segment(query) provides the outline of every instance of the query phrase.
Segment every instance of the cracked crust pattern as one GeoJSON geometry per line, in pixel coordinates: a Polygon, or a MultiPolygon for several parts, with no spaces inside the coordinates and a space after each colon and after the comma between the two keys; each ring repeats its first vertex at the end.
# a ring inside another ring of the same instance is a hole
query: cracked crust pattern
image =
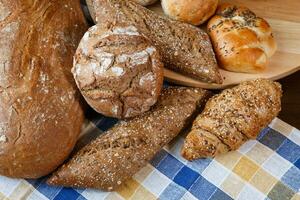
{"type": "Polygon", "coordinates": [[[90,28],[85,34],[80,43],[75,55],[74,64],[72,71],[77,84],[81,92],[89,104],[98,112],[110,117],[123,118],[127,118],[136,116],[149,110],[151,106],[155,104],[162,88],[163,78],[163,65],[157,50],[150,43],[147,38],[140,34],[134,26],[130,26],[123,24],[116,25],[108,24],[99,24],[90,28]]]}
{"type": "Polygon", "coordinates": [[[79,1],[67,0],[63,1],[57,0],[0,0],[0,174],[11,177],[24,178],[37,178],[45,175],[52,171],[66,159],[73,147],[79,135],[84,116],[82,107],[79,101],[79,93],[70,71],[72,66],[72,58],[81,37],[87,28],[84,17],[81,12],[79,1]]]}

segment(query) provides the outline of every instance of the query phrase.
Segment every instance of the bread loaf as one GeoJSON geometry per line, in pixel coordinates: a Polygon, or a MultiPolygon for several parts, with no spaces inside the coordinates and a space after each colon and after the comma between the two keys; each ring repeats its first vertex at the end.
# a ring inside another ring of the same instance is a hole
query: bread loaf
{"type": "Polygon", "coordinates": [[[181,21],[195,25],[199,25],[202,24],[208,20],[215,12],[217,8],[218,2],[218,0],[163,0],[161,1],[163,10],[165,14],[173,19],[181,21]]]}
{"type": "Polygon", "coordinates": [[[155,104],[162,88],[163,80],[163,65],[159,53],[149,40],[139,33],[135,27],[126,25],[99,24],[92,27],[86,32],[77,49],[74,60],[74,67],[72,71],[78,87],[90,106],[98,112],[110,117],[123,118],[133,117],[149,110],[151,106],[155,104]]]}
{"type": "Polygon", "coordinates": [[[83,148],[76,154],[72,157],[70,161],[57,170],[48,181],[49,184],[77,187],[96,188],[106,190],[114,190],[135,174],[140,169],[147,164],[160,149],[174,138],[192,120],[195,113],[199,108],[199,106],[205,102],[209,94],[207,91],[201,89],[185,88],[168,88],[163,90],[160,98],[152,110],[138,117],[128,120],[120,122],[111,129],[83,148]]]}
{"type": "Polygon", "coordinates": [[[1,0],[0,5],[0,120],[0,175],[22,178],[37,178],[48,174],[64,161],[74,146],[81,128],[84,116],[83,110],[79,100],[79,95],[71,73],[72,57],[81,38],[87,27],[78,0],[44,0],[36,1],[14,0],[1,0]]]}
{"type": "Polygon", "coordinates": [[[159,15],[136,3],[129,0],[124,1],[116,0],[92,0],[90,7],[91,13],[96,15],[91,17],[93,17],[95,22],[100,24],[105,23],[108,21],[112,23],[125,23],[137,27],[140,32],[150,39],[150,40],[159,51],[162,57],[165,67],[186,75],[206,82],[221,83],[223,78],[220,75],[215,57],[208,35],[203,30],[188,24],[169,19],[168,17],[159,15]]]}
{"type": "Polygon", "coordinates": [[[268,125],[278,114],[281,108],[281,98],[282,94],[281,87],[279,83],[264,79],[259,79],[257,80],[244,82],[234,88],[225,90],[218,95],[211,98],[207,103],[202,113],[194,121],[192,130],[188,135],[182,149],[182,154],[185,159],[192,160],[207,157],[212,157],[238,148],[249,139],[255,139],[262,129],[268,125]]]}
{"type": "Polygon", "coordinates": [[[208,23],[208,31],[212,41],[218,61],[220,66],[229,71],[251,73],[259,73],[266,69],[269,59],[275,52],[277,48],[270,25],[263,19],[257,16],[247,8],[228,4],[223,4],[219,6],[216,14],[208,23]]]}

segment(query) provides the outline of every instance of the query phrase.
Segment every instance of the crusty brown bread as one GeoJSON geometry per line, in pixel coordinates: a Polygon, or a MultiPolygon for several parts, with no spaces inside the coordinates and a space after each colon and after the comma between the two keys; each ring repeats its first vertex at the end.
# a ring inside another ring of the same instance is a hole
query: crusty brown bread
{"type": "Polygon", "coordinates": [[[89,144],[72,157],[70,161],[57,170],[48,181],[49,184],[66,186],[96,188],[106,190],[113,190],[136,173],[140,169],[147,164],[160,149],[169,142],[192,120],[195,113],[206,100],[210,92],[201,89],[187,88],[168,88],[163,90],[160,98],[152,110],[138,117],[121,122],[89,144]]]}
{"type": "Polygon", "coordinates": [[[147,6],[155,3],[157,0],[132,0],[137,3],[138,3],[143,6],[147,6]]]}
{"type": "Polygon", "coordinates": [[[183,158],[190,160],[207,157],[213,157],[219,154],[234,150],[240,147],[247,140],[256,138],[260,131],[270,123],[278,114],[281,109],[281,101],[282,91],[279,83],[264,79],[259,79],[257,80],[244,82],[234,88],[225,90],[218,95],[211,98],[207,103],[203,111],[196,119],[193,124],[193,128],[186,138],[182,151],[183,158]]]}
{"type": "Polygon", "coordinates": [[[29,0],[1,0],[0,5],[0,92],[0,175],[22,178],[37,178],[48,174],[64,161],[72,149],[77,139],[84,118],[82,106],[79,101],[79,95],[71,73],[72,58],[80,39],[87,28],[78,0],[41,0],[37,1],[29,0]]]}
{"type": "Polygon", "coordinates": [[[159,51],[163,59],[165,67],[194,78],[207,82],[222,83],[222,78],[218,70],[218,67],[209,37],[203,30],[188,24],[170,19],[168,17],[159,15],[140,5],[129,0],[92,0],[90,7],[91,12],[96,23],[104,23],[108,21],[115,23],[127,23],[138,28],[139,31],[150,39],[150,40],[159,51]]]}
{"type": "Polygon", "coordinates": [[[255,15],[252,11],[245,7],[226,4],[221,4],[218,9],[215,16],[208,22],[208,32],[211,38],[217,58],[220,66],[229,71],[251,73],[259,73],[266,69],[269,59],[275,52],[277,48],[275,40],[273,36],[271,27],[265,20],[255,15]]]}
{"type": "Polygon", "coordinates": [[[114,25],[101,23],[90,28],[85,34],[79,45],[74,58],[74,66],[72,71],[78,87],[88,103],[92,107],[98,112],[110,117],[123,118],[128,118],[136,116],[149,110],[156,102],[161,91],[163,83],[163,64],[160,56],[157,50],[150,42],[150,41],[137,31],[136,27],[122,24],[114,25]]]}
{"type": "Polygon", "coordinates": [[[218,4],[218,0],[162,0],[161,2],[163,10],[165,14],[173,19],[181,21],[195,25],[199,25],[202,24],[208,20],[215,12],[217,8],[218,4]]]}

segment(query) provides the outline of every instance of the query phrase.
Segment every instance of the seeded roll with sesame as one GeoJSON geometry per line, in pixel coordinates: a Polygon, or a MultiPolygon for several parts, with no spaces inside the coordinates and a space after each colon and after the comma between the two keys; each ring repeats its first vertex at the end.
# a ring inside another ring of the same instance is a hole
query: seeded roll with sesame
{"type": "Polygon", "coordinates": [[[114,190],[131,177],[150,161],[159,150],[177,136],[179,132],[189,125],[194,118],[199,109],[206,101],[210,93],[202,89],[178,87],[163,89],[162,93],[156,105],[148,112],[138,117],[120,122],[111,129],[86,146],[73,156],[70,161],[57,170],[48,181],[49,184],[75,187],[94,188],[106,190],[114,190]]]}
{"type": "Polygon", "coordinates": [[[265,70],[268,64],[269,59],[276,51],[277,47],[270,25],[263,19],[255,15],[252,11],[245,7],[238,6],[227,4],[221,4],[218,9],[215,16],[208,22],[208,32],[211,38],[218,62],[221,67],[227,70],[235,72],[254,73],[259,73],[265,70]]]}
{"type": "Polygon", "coordinates": [[[151,106],[155,104],[161,91],[163,83],[163,65],[159,53],[146,37],[139,33],[136,27],[124,24],[117,25],[109,23],[105,24],[101,23],[90,28],[85,34],[79,45],[74,58],[74,66],[72,71],[78,87],[89,105],[98,112],[106,116],[118,118],[130,118],[141,114],[149,110],[151,106]]]}
{"type": "Polygon", "coordinates": [[[211,98],[207,103],[202,113],[195,120],[191,131],[188,135],[184,143],[182,150],[182,156],[188,160],[192,160],[200,158],[212,157],[229,151],[238,149],[245,142],[250,139],[255,139],[262,129],[268,125],[278,114],[281,109],[281,101],[282,91],[279,83],[264,79],[259,79],[257,80],[244,82],[234,88],[225,90],[218,95],[211,98]]]}

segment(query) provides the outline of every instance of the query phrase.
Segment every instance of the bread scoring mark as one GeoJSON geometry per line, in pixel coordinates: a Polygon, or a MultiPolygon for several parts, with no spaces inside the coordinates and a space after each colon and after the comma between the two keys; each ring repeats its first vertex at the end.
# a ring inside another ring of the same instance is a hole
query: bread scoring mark
{"type": "Polygon", "coordinates": [[[122,54],[118,56],[116,58],[118,62],[125,62],[129,60],[131,65],[129,65],[129,67],[137,65],[139,65],[147,63],[149,61],[149,57],[151,57],[156,50],[154,47],[147,47],[146,49],[141,51],[130,54],[122,54]]]}
{"type": "Polygon", "coordinates": [[[1,65],[0,66],[2,68],[1,71],[5,73],[5,75],[0,77],[4,81],[9,78],[7,75],[10,75],[6,72],[9,70],[11,63],[11,58],[13,49],[12,47],[18,31],[17,31],[19,27],[19,22],[12,22],[8,24],[0,31],[0,46],[6,48],[0,48],[0,56],[1,54],[0,61],[1,65]]]}
{"type": "Polygon", "coordinates": [[[150,72],[141,77],[139,81],[139,85],[144,86],[145,84],[149,84],[149,82],[153,82],[155,79],[153,72],[150,72]]]}
{"type": "Polygon", "coordinates": [[[99,62],[95,68],[93,68],[93,72],[94,71],[96,75],[100,75],[104,73],[113,65],[114,61],[114,54],[109,53],[105,52],[102,52],[101,56],[99,57],[97,57],[97,59],[99,62]]]}
{"type": "Polygon", "coordinates": [[[13,140],[13,144],[16,144],[22,137],[22,126],[20,122],[19,121],[18,128],[17,135],[14,141],[13,140]]]}
{"type": "Polygon", "coordinates": [[[5,124],[5,122],[1,122],[0,125],[0,142],[4,143],[8,141],[8,139],[5,134],[6,134],[8,126],[8,125],[7,121],[5,124]]]}
{"type": "Polygon", "coordinates": [[[77,63],[73,68],[72,71],[74,75],[74,77],[76,81],[79,85],[80,88],[83,88],[94,83],[95,79],[96,80],[94,75],[93,72],[93,65],[97,65],[97,63],[93,64],[92,62],[83,66],[82,65],[77,63]]]}
{"type": "Polygon", "coordinates": [[[4,143],[7,142],[7,137],[4,135],[0,135],[0,143],[4,143]]]}
{"type": "Polygon", "coordinates": [[[0,3],[0,21],[2,21],[6,18],[11,14],[11,12],[8,8],[8,7],[5,6],[2,2],[1,0],[0,3]]]}
{"type": "Polygon", "coordinates": [[[103,39],[111,35],[122,35],[135,36],[139,36],[140,34],[137,29],[137,28],[133,26],[121,27],[114,27],[110,30],[104,33],[102,33],[100,34],[101,31],[97,25],[95,25],[90,28],[89,29],[84,35],[82,39],[84,41],[88,41],[92,36],[97,38],[98,39],[103,39]]]}
{"type": "Polygon", "coordinates": [[[117,27],[112,30],[112,34],[121,35],[134,35],[139,36],[140,34],[137,30],[137,28],[133,26],[129,26],[127,27],[117,27]]]}
{"type": "Polygon", "coordinates": [[[144,49],[143,51],[137,52],[133,54],[131,54],[130,59],[130,63],[131,63],[130,67],[137,66],[135,65],[140,65],[148,62],[149,59],[148,54],[144,49]]]}
{"type": "Polygon", "coordinates": [[[49,92],[49,84],[50,80],[47,74],[42,72],[41,70],[40,72],[39,80],[40,86],[40,91],[45,94],[48,94],[49,92]]]}
{"type": "Polygon", "coordinates": [[[147,49],[137,52],[130,54],[122,54],[118,56],[117,57],[117,61],[123,63],[121,62],[125,62],[129,60],[130,60],[131,65],[130,66],[138,65],[147,63],[149,59],[149,55],[150,57],[154,51],[153,52],[152,48],[147,48],[147,49]]]}
{"type": "Polygon", "coordinates": [[[112,108],[112,113],[115,113],[113,114],[118,115],[119,107],[118,105],[114,105],[112,108]]]}
{"type": "Polygon", "coordinates": [[[111,68],[111,72],[112,71],[114,75],[119,76],[123,75],[125,73],[123,69],[123,68],[116,66],[115,66],[111,68]]]}
{"type": "Polygon", "coordinates": [[[75,100],[76,97],[75,96],[76,92],[74,91],[70,91],[66,93],[65,93],[60,97],[60,101],[64,104],[71,104],[69,103],[73,101],[74,100],[75,100]]]}

